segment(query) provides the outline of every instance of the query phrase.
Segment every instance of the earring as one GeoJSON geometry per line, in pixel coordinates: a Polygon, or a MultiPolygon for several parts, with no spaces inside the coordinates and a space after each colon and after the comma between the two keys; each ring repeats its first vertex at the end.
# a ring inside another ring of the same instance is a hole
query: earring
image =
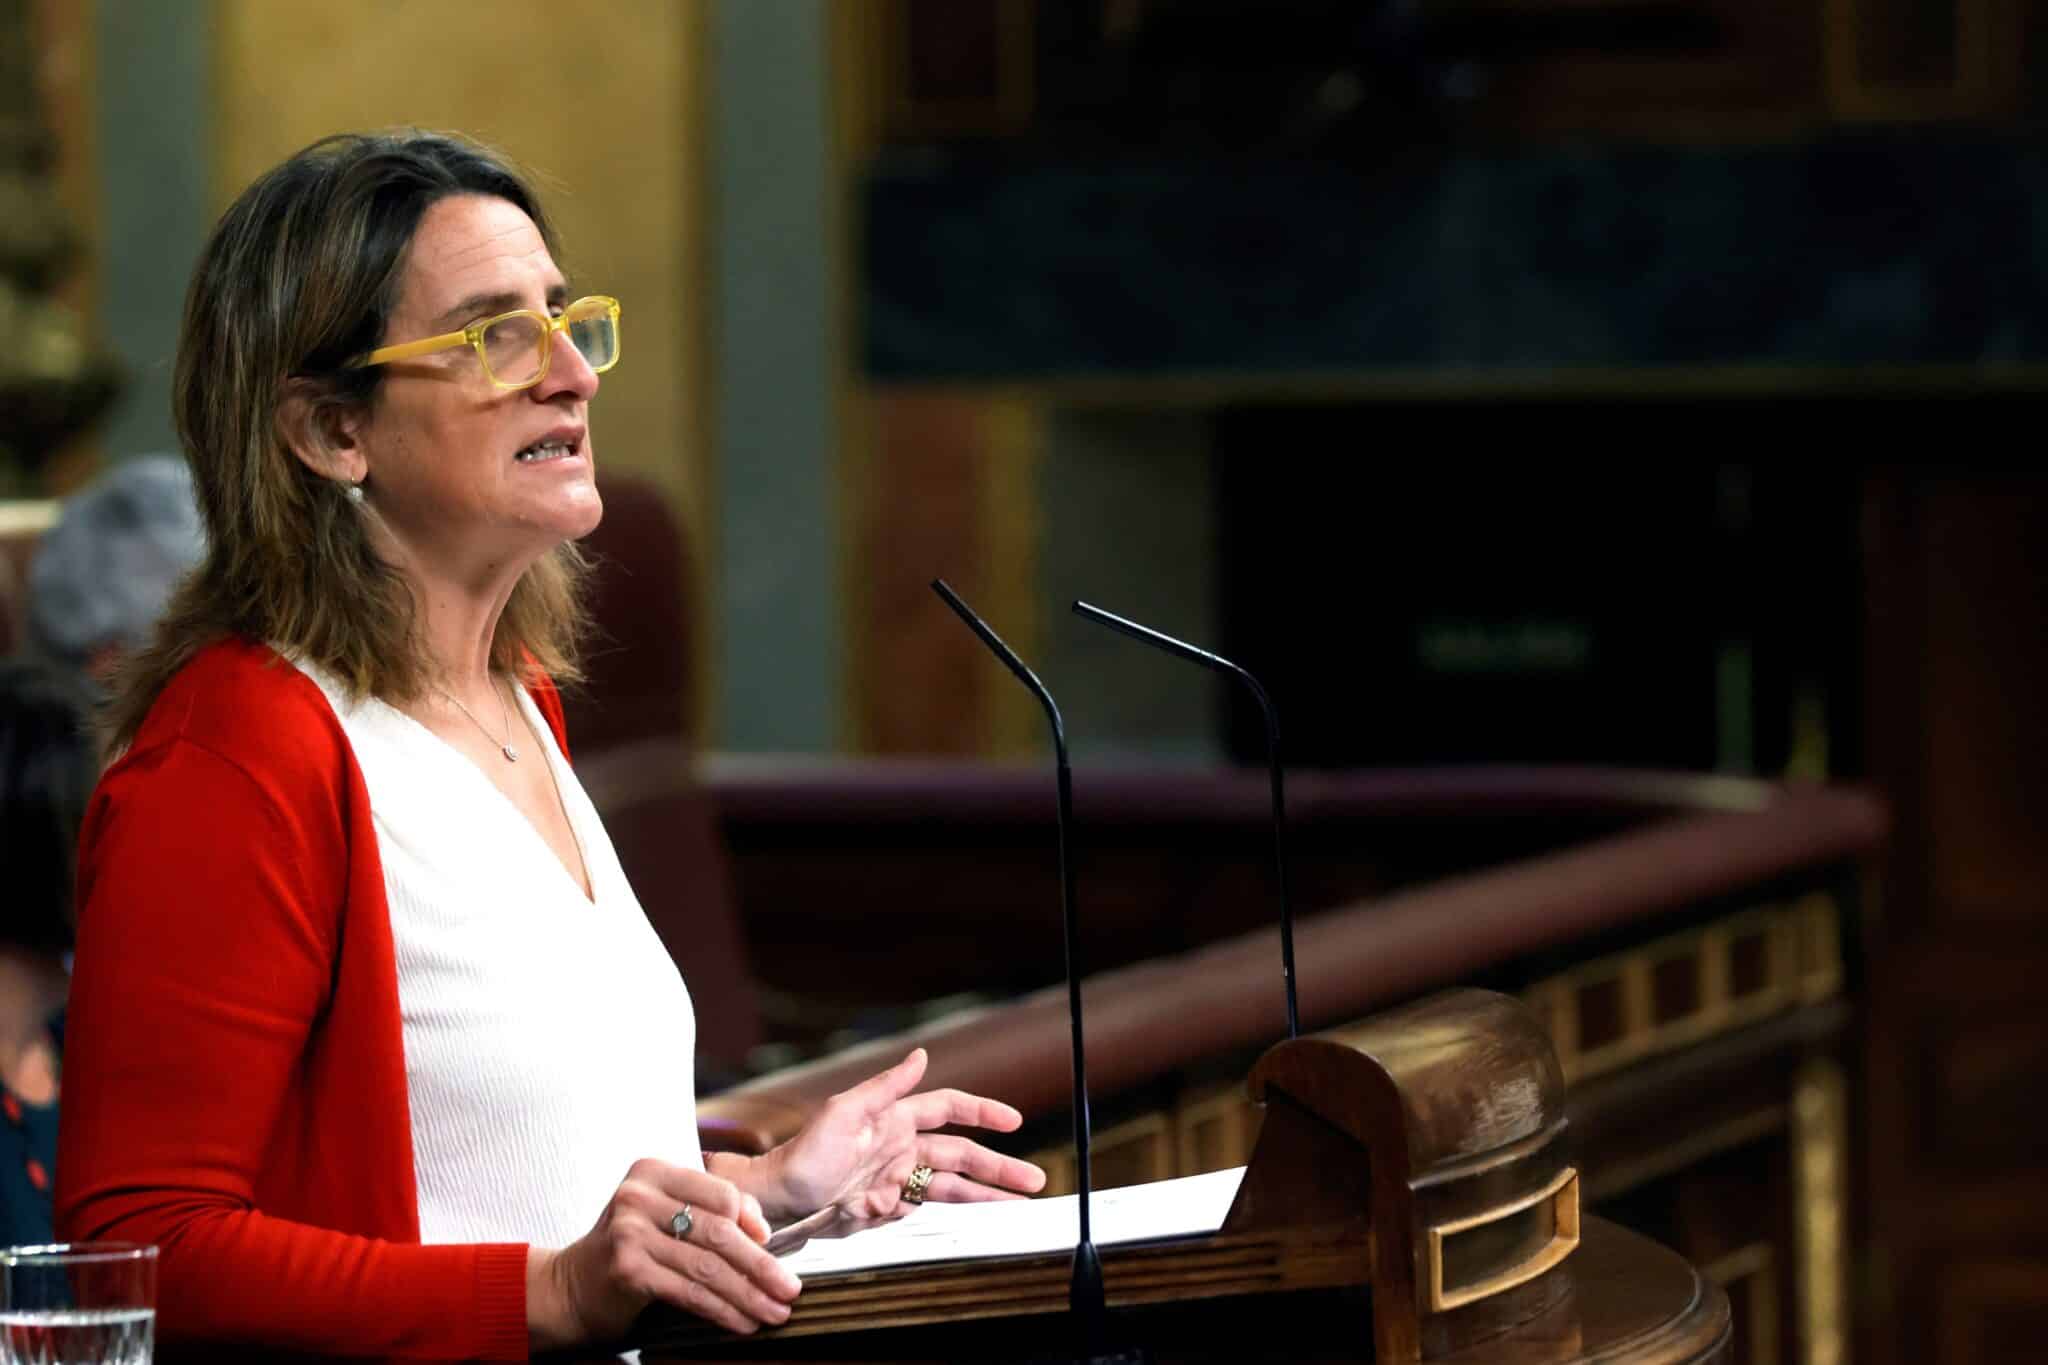
{"type": "Polygon", "coordinates": [[[364,502],[365,496],[363,486],[361,481],[344,484],[345,497],[353,504],[359,506],[364,502]]]}

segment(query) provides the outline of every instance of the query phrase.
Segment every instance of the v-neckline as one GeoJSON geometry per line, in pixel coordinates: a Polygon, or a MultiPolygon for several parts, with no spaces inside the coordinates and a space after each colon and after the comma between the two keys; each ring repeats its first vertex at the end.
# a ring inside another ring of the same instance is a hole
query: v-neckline
{"type": "Polygon", "coordinates": [[[561,754],[552,730],[531,700],[529,692],[514,679],[512,683],[517,707],[534,735],[578,857],[588,889],[555,850],[539,826],[468,755],[412,715],[373,695],[363,700],[378,707],[426,736],[448,759],[490,792],[509,816],[518,822],[538,843],[548,862],[554,866],[577,898],[593,909],[599,904],[598,876],[589,851],[589,844],[578,825],[560,770],[554,765],[561,754]]]}
{"type": "Polygon", "coordinates": [[[487,772],[468,755],[413,716],[377,698],[371,699],[428,735],[455,762],[481,782],[530,833],[581,900],[595,908],[598,898],[597,880],[588,849],[555,762],[559,752],[552,730],[532,705],[528,691],[514,679],[512,683],[516,706],[532,732],[582,867],[583,880],[561,858],[539,826],[493,781],[487,772]],[[588,890],[581,882],[588,880],[588,890]]]}

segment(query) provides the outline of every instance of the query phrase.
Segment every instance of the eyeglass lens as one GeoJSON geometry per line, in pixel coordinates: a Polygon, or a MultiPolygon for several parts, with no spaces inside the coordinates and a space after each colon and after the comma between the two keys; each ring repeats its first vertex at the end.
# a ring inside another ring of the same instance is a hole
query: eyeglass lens
{"type": "MultiPolygon", "coordinates": [[[[483,357],[496,383],[514,387],[534,382],[540,371],[552,333],[531,315],[517,314],[495,322],[483,332],[483,357]]],[[[563,328],[570,342],[595,371],[607,370],[617,359],[619,334],[609,307],[596,305],[575,311],[563,328]]]]}

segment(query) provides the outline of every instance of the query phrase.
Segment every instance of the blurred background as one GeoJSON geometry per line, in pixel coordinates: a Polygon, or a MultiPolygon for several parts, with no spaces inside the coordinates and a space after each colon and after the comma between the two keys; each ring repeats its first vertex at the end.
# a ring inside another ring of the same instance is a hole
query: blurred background
{"type": "Polygon", "coordinates": [[[1022,760],[1044,752],[1041,716],[926,589],[946,576],[1060,693],[1080,763],[1192,772],[1261,759],[1259,721],[1217,682],[1069,618],[1077,595],[1238,657],[1280,698],[1298,769],[1417,771],[1502,764],[1867,784],[1890,808],[1890,839],[1857,869],[1838,930],[1855,1009],[1852,1214],[1831,1335],[1795,1284],[1761,1336],[1808,1360],[1989,1359],[2048,1330],[2048,1153],[2035,1102],[2048,1077],[2036,986],[2048,964],[2047,482],[2036,433],[2048,405],[2048,4],[2021,0],[669,0],[476,5],[405,0],[0,0],[0,497],[0,531],[47,525],[49,503],[120,459],[169,448],[168,373],[185,279],[212,219],[254,175],[323,133],[402,123],[459,129],[502,148],[541,177],[579,284],[623,299],[626,353],[595,413],[616,534],[660,541],[638,577],[608,582],[614,643],[663,651],[649,706],[730,773],[899,759],[1022,760]]]}

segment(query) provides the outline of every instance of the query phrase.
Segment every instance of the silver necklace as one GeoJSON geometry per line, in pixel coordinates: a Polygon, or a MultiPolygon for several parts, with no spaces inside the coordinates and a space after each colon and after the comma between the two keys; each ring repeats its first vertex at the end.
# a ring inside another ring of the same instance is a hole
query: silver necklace
{"type": "Polygon", "coordinates": [[[510,742],[511,732],[510,722],[503,695],[497,688],[494,679],[491,687],[498,700],[505,737],[501,739],[491,733],[460,699],[444,687],[436,683],[436,689],[460,710],[483,733],[497,745],[507,762],[516,762],[519,756],[518,751],[510,742]]]}

